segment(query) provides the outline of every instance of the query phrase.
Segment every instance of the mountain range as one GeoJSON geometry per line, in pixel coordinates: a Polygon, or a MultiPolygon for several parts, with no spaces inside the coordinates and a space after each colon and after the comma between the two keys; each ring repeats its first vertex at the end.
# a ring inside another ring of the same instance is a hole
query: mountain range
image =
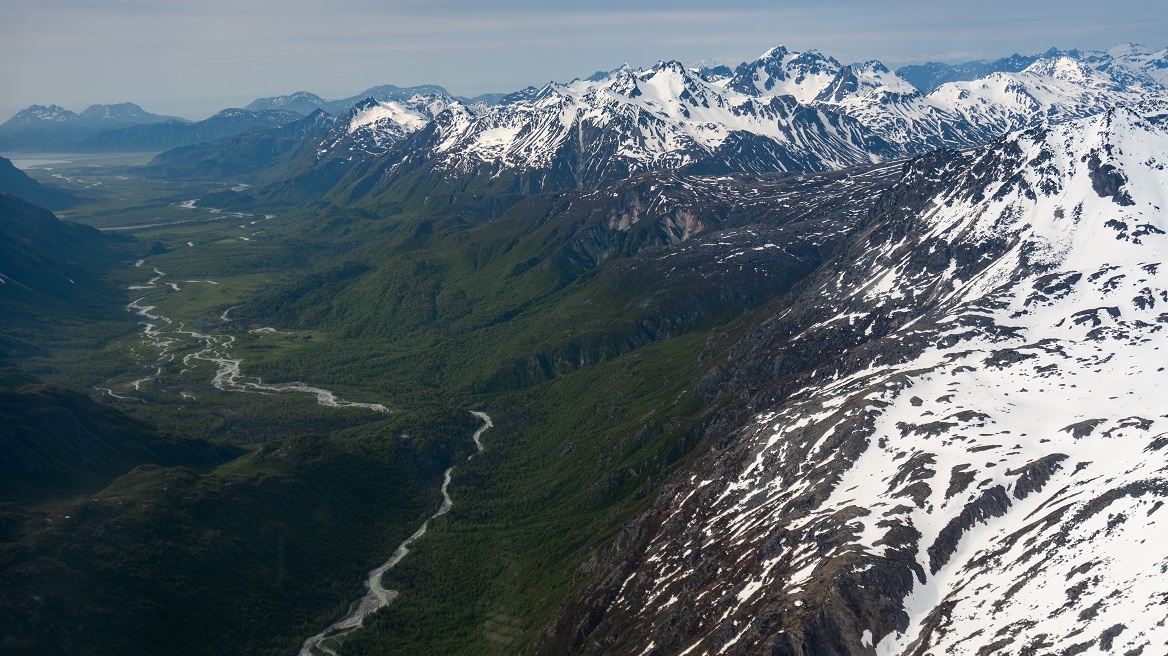
{"type": "Polygon", "coordinates": [[[259,98],[248,104],[244,109],[255,110],[277,109],[296,112],[306,116],[319,109],[333,115],[343,115],[357,104],[369,98],[385,102],[407,100],[414,96],[439,96],[452,98],[469,105],[480,103],[488,105],[498,103],[506,94],[499,93],[486,94],[470,98],[452,95],[443,87],[436,85],[421,85],[409,87],[400,87],[390,84],[374,86],[354,96],[341,99],[327,100],[307,91],[300,91],[287,95],[259,98]]]}
{"type": "Polygon", "coordinates": [[[508,159],[547,163],[558,149],[580,148],[617,161],[601,170],[555,171],[552,177],[611,180],[632,171],[695,165],[744,170],[813,170],[854,163],[866,157],[913,154],[932,147],[979,144],[1040,114],[1070,117],[1091,113],[1093,107],[1163,98],[1168,75],[1168,53],[1129,43],[1103,51],[1060,50],[952,65],[933,62],[892,71],[877,61],[846,65],[817,51],[792,52],[781,46],[739,66],[690,69],[672,61],[638,72],[627,66],[571,82],[470,99],[455,97],[436,85],[405,87],[384,84],[347,99],[327,100],[309,92],[257,99],[242,110],[225,110],[193,127],[178,119],[149,114],[134,104],[95,105],[78,114],[53,106],[31,106],[0,126],[0,144],[9,149],[159,150],[232,136],[248,129],[285,123],[318,110],[343,118],[359,104],[382,103],[380,129],[365,129],[370,146],[356,146],[367,154],[383,151],[439,114],[437,102],[455,113],[439,125],[445,145],[446,166],[465,170],[504,164],[508,159]],[[624,133],[629,148],[586,142],[588,127],[624,133]],[[390,116],[402,106],[425,104],[420,114],[390,116]],[[576,147],[567,144],[574,115],[580,118],[576,147]],[[646,121],[645,129],[618,126],[621,121],[646,121]],[[522,142],[511,143],[506,134],[523,131],[522,142]],[[808,130],[824,135],[813,145],[808,142],[808,130]]]}
{"type": "Polygon", "coordinates": [[[912,84],[923,93],[930,93],[943,83],[974,80],[996,72],[1013,73],[1021,71],[1041,58],[1051,59],[1064,56],[1089,62],[1109,71],[1122,72],[1126,75],[1155,81],[1164,85],[1168,76],[1168,50],[1155,51],[1137,44],[1121,44],[1104,51],[1064,51],[1054,48],[1040,55],[1024,55],[1016,54],[993,61],[979,60],[956,64],[947,64],[939,62],[905,66],[896,70],[897,74],[912,84]]]}
{"type": "Polygon", "coordinates": [[[19,112],[0,126],[0,146],[8,150],[46,151],[67,150],[91,136],[103,130],[170,122],[186,123],[184,119],[153,114],[132,103],[121,103],[108,105],[95,104],[78,113],[53,105],[45,106],[33,105],[19,112]]]}
{"type": "MultiPolygon", "coordinates": [[[[367,97],[327,124],[314,117],[297,150],[277,163],[262,157],[247,172],[274,186],[248,192],[290,202],[298,189],[373,202],[401,180],[419,178],[453,180],[468,190],[488,187],[524,193],[562,189],[594,189],[645,171],[664,169],[704,174],[824,171],[900,158],[939,148],[966,148],[1038,123],[1072,120],[1122,105],[1155,122],[1168,117],[1168,90],[1158,80],[1162,55],[1132,45],[1105,52],[1051,51],[1042,56],[1018,59],[974,80],[945,82],[926,94],[877,61],[846,65],[817,51],[793,52],[779,46],[733,69],[691,69],[677,62],[663,62],[641,71],[626,66],[569,82],[529,88],[502,98],[497,104],[467,104],[443,94],[416,94],[396,101],[367,97]]],[[[277,137],[276,130],[202,147],[201,152],[235,152],[243,142],[277,137]]],[[[177,153],[159,156],[157,165],[170,166],[177,153]]],[[[215,154],[208,162],[232,157],[215,154]]]]}
{"type": "Polygon", "coordinates": [[[1168,500],[1168,409],[1157,386],[1168,366],[1168,216],[1168,53],[1127,44],[1104,51],[1057,50],[988,62],[891,68],[777,47],[735,67],[693,67],[666,60],[471,101],[432,87],[382,87],[336,102],[304,92],[262,100],[198,123],[162,122],[103,130],[85,138],[95,148],[176,146],[135,171],[153,186],[183,185],[150,207],[256,220],[181,224],[150,233],[152,245],[67,223],[11,195],[0,194],[0,223],[12,270],[0,270],[1,319],[21,329],[0,372],[0,397],[17,457],[0,460],[15,480],[0,533],[9,538],[0,575],[17,594],[0,605],[0,624],[26,652],[85,653],[86,637],[106,653],[225,653],[343,653],[739,655],[1154,654],[1168,644],[1163,507],[1168,500]],[[126,361],[150,374],[100,397],[120,412],[27,376],[112,375],[114,356],[54,360],[40,324],[116,349],[139,327],[154,341],[132,342],[126,361]],[[393,400],[394,413],[298,403],[270,383],[254,395],[222,384],[248,357],[249,379],[311,380],[393,400]],[[91,327],[124,311],[110,280],[127,281],[154,303],[118,331],[91,327]],[[178,271],[205,324],[157,333],[182,291],[161,269],[178,271]],[[372,600],[385,603],[350,633],[328,623],[372,600]],[[496,418],[484,447],[466,409],[496,418]],[[138,417],[199,434],[192,442],[157,432],[138,417]],[[20,412],[25,405],[50,418],[44,431],[20,412]],[[205,441],[206,436],[244,440],[250,451],[205,441]],[[229,297],[228,278],[250,285],[229,297]]]}

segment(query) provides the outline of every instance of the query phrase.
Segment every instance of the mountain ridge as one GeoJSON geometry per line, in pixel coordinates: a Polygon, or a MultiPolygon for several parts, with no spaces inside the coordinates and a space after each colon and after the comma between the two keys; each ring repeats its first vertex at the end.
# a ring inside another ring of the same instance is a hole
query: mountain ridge
{"type": "MultiPolygon", "coordinates": [[[[970,154],[933,154],[907,164],[901,182],[838,265],[821,273],[803,295],[815,308],[800,308],[798,298],[773,316],[770,328],[740,345],[739,375],[770,380],[771,388],[753,399],[750,420],[678,477],[606,556],[607,578],[565,605],[551,638],[573,652],[687,650],[693,653],[797,653],[812,646],[842,654],[893,653],[920,654],[1005,644],[1134,649],[1150,646],[1162,613],[1147,613],[1152,575],[1124,567],[1126,552],[1160,520],[1120,523],[1114,517],[1143,517],[1168,490],[1155,454],[1164,445],[1148,384],[1162,356],[1154,353],[1166,284],[1153,257],[1167,227],[1158,215],[1168,184],[1154,162],[1168,154],[1168,133],[1120,109],[1080,121],[1014,133],[970,154]],[[838,355],[822,362],[799,356],[828,346],[838,355]],[[1121,361],[1109,377],[1095,370],[1112,356],[1121,361]],[[1075,578],[1092,566],[1102,578],[1075,578]]],[[[1144,547],[1138,561],[1154,562],[1163,555],[1144,547]]]]}

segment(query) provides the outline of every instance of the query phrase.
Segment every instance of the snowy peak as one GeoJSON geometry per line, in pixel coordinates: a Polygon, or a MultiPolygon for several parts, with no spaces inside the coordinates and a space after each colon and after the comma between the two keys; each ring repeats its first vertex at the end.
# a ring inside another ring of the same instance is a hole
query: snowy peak
{"type": "Polygon", "coordinates": [[[647,71],[624,74],[614,79],[610,91],[621,96],[626,103],[636,102],[665,114],[676,120],[692,119],[691,108],[711,108],[725,103],[716,90],[698,75],[677,61],[660,62],[647,71]]]}
{"type": "Polygon", "coordinates": [[[80,119],[78,114],[54,104],[44,106],[34,104],[16,114],[13,118],[9,120],[8,124],[22,123],[26,124],[39,122],[52,123],[65,123],[74,122],[80,119]]]}
{"type": "MultiPolygon", "coordinates": [[[[973,81],[952,82],[940,86],[926,97],[927,103],[952,116],[981,142],[1004,133],[1040,123],[1044,120],[1055,122],[1093,115],[1118,106],[1138,106],[1164,94],[1164,89],[1153,84],[1149,87],[1139,83],[1126,84],[1084,59],[1077,59],[1067,54],[1040,58],[1018,73],[997,72],[973,81]]],[[[1155,102],[1147,105],[1151,110],[1155,110],[1155,102]]]]}
{"type": "Polygon", "coordinates": [[[1107,49],[1105,53],[1116,60],[1130,62],[1142,62],[1147,60],[1153,55],[1153,51],[1149,48],[1140,44],[1130,43],[1125,44],[1118,44],[1107,49]]]}
{"type": "Polygon", "coordinates": [[[372,97],[367,97],[357,102],[317,148],[317,160],[338,158],[349,161],[375,156],[387,151],[407,136],[423,128],[437,115],[455,106],[462,107],[461,103],[443,95],[425,95],[417,94],[404,100],[378,100],[372,97]]]}
{"type": "Polygon", "coordinates": [[[590,82],[599,82],[622,75],[625,75],[633,72],[636,70],[626,62],[617,68],[605,71],[598,71],[584,79],[590,82]]]}
{"type": "Polygon", "coordinates": [[[763,172],[814,170],[869,163],[896,154],[896,150],[854,121],[829,109],[814,110],[799,104],[793,96],[739,92],[676,61],[662,61],[647,70],[620,69],[609,75],[526,90],[472,117],[451,116],[433,127],[430,150],[443,170],[456,173],[555,170],[554,178],[543,178],[548,185],[582,187],[623,178],[631,174],[660,168],[711,167],[711,171],[750,171],[763,172]]]}
{"type": "Polygon", "coordinates": [[[1051,58],[1041,58],[1021,71],[1030,75],[1043,76],[1061,80],[1083,83],[1089,81],[1094,77],[1098,77],[1094,70],[1083,63],[1064,55],[1051,58]]]}
{"type": "Polygon", "coordinates": [[[1117,84],[1128,87],[1150,86],[1168,86],[1168,59],[1168,50],[1155,51],[1139,44],[1121,44],[1103,51],[1062,50],[1054,47],[1039,55],[1023,55],[1017,54],[991,62],[979,60],[953,65],[931,62],[927,64],[907,66],[897,70],[900,74],[926,93],[930,93],[945,82],[970,81],[985,77],[995,72],[1016,73],[1020,72],[1040,59],[1053,60],[1068,58],[1107,75],[1117,84]]]}
{"type": "Polygon", "coordinates": [[[814,99],[818,102],[839,103],[851,98],[871,97],[878,102],[886,95],[920,95],[915,87],[891,71],[878,60],[844,66],[827,87],[814,99]]]}
{"type": "Polygon", "coordinates": [[[185,121],[180,118],[151,114],[132,102],[113,104],[95,104],[88,107],[80,113],[74,112],[54,104],[46,106],[33,105],[19,112],[6,122],[0,126],[0,131],[11,132],[32,129],[79,128],[91,130],[124,127],[133,125],[159,123],[169,121],[185,121]]]}
{"type": "Polygon", "coordinates": [[[380,101],[406,101],[415,95],[451,97],[444,88],[436,85],[422,85],[414,87],[401,87],[389,84],[369,88],[359,94],[347,98],[330,100],[306,91],[300,91],[287,95],[256,99],[244,108],[251,110],[266,110],[275,109],[296,112],[306,116],[318,108],[336,116],[343,116],[356,104],[368,98],[380,101]]]}
{"type": "Polygon", "coordinates": [[[791,95],[802,103],[809,103],[822,93],[840,71],[842,67],[838,61],[814,50],[801,53],[788,51],[784,46],[778,46],[769,50],[753,62],[741,64],[727,84],[727,88],[747,95],[791,95]]]}
{"type": "Polygon", "coordinates": [[[406,101],[379,101],[368,98],[356,104],[348,117],[348,129],[350,133],[360,130],[383,131],[394,131],[399,130],[405,133],[412,132],[424,126],[432,117],[434,108],[441,112],[441,103],[438,99],[416,96],[406,101]]]}
{"type": "Polygon", "coordinates": [[[1154,51],[1144,46],[1136,44],[1123,44],[1111,48],[1106,51],[1106,57],[1101,59],[1101,66],[1111,70],[1122,69],[1128,72],[1137,79],[1149,80],[1161,86],[1168,87],[1168,49],[1154,51]]]}

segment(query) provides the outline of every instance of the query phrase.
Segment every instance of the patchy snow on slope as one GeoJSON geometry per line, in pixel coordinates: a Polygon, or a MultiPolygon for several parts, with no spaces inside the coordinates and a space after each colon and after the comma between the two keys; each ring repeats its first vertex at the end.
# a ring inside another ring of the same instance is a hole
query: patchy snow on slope
{"type": "Polygon", "coordinates": [[[1168,567],[1164,503],[1168,498],[1168,403],[1159,389],[1168,371],[1168,170],[1168,132],[1120,109],[1080,121],[1033,129],[956,159],[936,174],[948,181],[883,242],[873,243],[845,274],[860,285],[826,282],[816,291],[826,319],[789,339],[793,349],[835,330],[866,335],[877,323],[904,313],[903,325],[856,352],[858,367],[812,372],[781,406],[761,412],[725,452],[713,451],[687,494],[670,502],[668,518],[608,610],[656,625],[669,617],[700,618],[700,632],[684,642],[692,654],[751,653],[788,628],[822,626],[855,653],[903,654],[1068,653],[1156,653],[1168,640],[1168,598],[1160,582],[1168,567]],[[815,624],[830,613],[840,625],[815,624]]]}

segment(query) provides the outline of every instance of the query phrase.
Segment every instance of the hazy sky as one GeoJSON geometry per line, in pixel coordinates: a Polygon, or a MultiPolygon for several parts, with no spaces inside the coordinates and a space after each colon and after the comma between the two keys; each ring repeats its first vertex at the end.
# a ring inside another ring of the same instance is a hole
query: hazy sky
{"type": "Polygon", "coordinates": [[[719,0],[289,0],[0,0],[0,122],[27,105],[56,103],[77,111],[92,103],[136,102],[151,111],[200,119],[224,107],[245,105],[256,97],[308,90],[328,98],[348,97],[377,84],[439,84],[460,95],[512,90],[552,80],[568,80],[625,63],[648,66],[660,59],[744,61],[779,43],[794,49],[816,48],[845,61],[880,59],[892,67],[926,60],[957,61],[1043,51],[1050,47],[1105,48],[1119,42],[1139,42],[1157,49],[1168,46],[1168,0],[967,0],[960,2],[912,0],[735,1],[719,0]]]}

